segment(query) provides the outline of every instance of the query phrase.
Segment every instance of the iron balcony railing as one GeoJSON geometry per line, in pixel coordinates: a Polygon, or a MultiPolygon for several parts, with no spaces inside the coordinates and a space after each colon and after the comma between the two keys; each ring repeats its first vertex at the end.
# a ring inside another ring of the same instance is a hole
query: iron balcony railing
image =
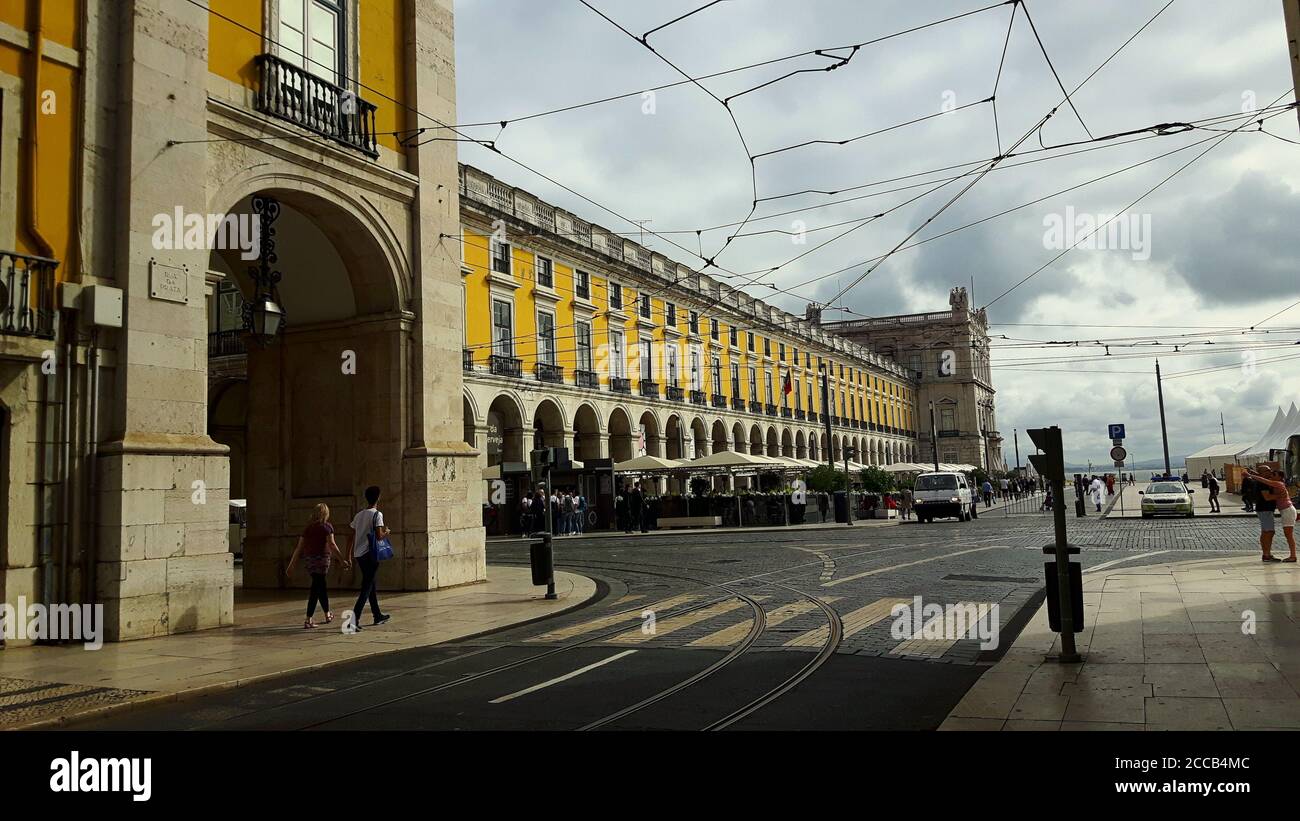
{"type": "Polygon", "coordinates": [[[819,419],[819,414],[815,411],[807,411],[808,421],[813,422],[817,422],[819,419]]]}
{"type": "Polygon", "coordinates": [[[563,383],[563,367],[548,363],[539,362],[535,364],[535,376],[538,381],[550,383],[563,383]]]}
{"type": "Polygon", "coordinates": [[[787,407],[782,407],[780,410],[780,414],[782,418],[790,419],[793,418],[793,410],[787,407]]]}
{"type": "Polygon", "coordinates": [[[742,398],[734,397],[731,400],[731,409],[739,411],[744,411],[746,408],[746,402],[742,398]]]}
{"type": "Polygon", "coordinates": [[[801,409],[796,409],[794,412],[794,418],[799,421],[806,421],[806,412],[801,409]]]}
{"type": "Polygon", "coordinates": [[[373,158],[378,158],[375,118],[376,106],[356,95],[272,54],[259,54],[256,59],[260,82],[255,99],[255,107],[259,111],[290,122],[341,144],[358,150],[373,158]]]}
{"type": "Polygon", "coordinates": [[[652,380],[646,379],[641,379],[639,383],[639,390],[641,395],[647,397],[659,397],[659,385],[652,380]]]}
{"type": "Polygon", "coordinates": [[[725,409],[727,406],[727,400],[725,396],[716,394],[711,394],[710,399],[710,403],[713,408],[720,409],[725,409]]]}
{"type": "Polygon", "coordinates": [[[773,404],[764,404],[764,413],[769,416],[776,416],[778,411],[777,406],[773,404]]]}
{"type": "Polygon", "coordinates": [[[597,389],[599,385],[599,378],[597,372],[589,370],[583,370],[579,369],[574,371],[574,382],[575,386],[584,388],[597,389]]]}
{"type": "Polygon", "coordinates": [[[670,385],[666,387],[666,399],[674,401],[683,401],[685,393],[684,389],[675,385],[670,385]]]}
{"type": "Polygon", "coordinates": [[[610,377],[610,391],[614,393],[625,394],[631,394],[631,379],[624,377],[610,377]]]}
{"type": "Polygon", "coordinates": [[[694,389],[690,391],[690,403],[703,406],[707,404],[707,394],[703,391],[694,389]]]}
{"type": "Polygon", "coordinates": [[[496,354],[489,355],[490,372],[494,375],[514,377],[518,378],[522,376],[522,359],[496,354]]]}
{"type": "Polygon", "coordinates": [[[208,357],[214,357],[246,355],[247,349],[243,329],[228,329],[209,333],[208,338],[208,357]]]}
{"type": "Polygon", "coordinates": [[[474,369],[474,360],[473,351],[469,349],[462,349],[462,359],[463,371],[468,372],[472,372],[474,369]]]}
{"type": "Polygon", "coordinates": [[[54,337],[54,306],[55,272],[58,262],[47,258],[24,255],[13,252],[0,252],[0,333],[50,339],[54,337]]]}
{"type": "Polygon", "coordinates": [[[748,407],[749,411],[756,414],[761,414],[763,411],[763,403],[756,400],[749,400],[748,407]]]}

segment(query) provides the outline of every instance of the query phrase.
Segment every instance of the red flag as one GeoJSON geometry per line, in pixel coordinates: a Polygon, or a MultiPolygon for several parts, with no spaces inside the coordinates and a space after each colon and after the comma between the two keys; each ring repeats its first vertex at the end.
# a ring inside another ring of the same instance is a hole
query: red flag
{"type": "Polygon", "coordinates": [[[791,372],[787,369],[783,385],[783,394],[789,395],[793,390],[791,378],[791,372]]]}

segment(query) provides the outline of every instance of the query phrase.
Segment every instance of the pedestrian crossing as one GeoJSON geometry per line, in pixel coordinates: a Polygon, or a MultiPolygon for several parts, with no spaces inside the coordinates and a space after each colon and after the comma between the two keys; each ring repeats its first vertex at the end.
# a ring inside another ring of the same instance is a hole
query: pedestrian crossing
{"type": "MultiPolygon", "coordinates": [[[[846,639],[889,617],[894,606],[900,604],[908,604],[913,600],[909,598],[886,597],[875,601],[863,607],[857,609],[841,617],[843,633],[841,638],[846,639]]],[[[788,647],[806,647],[817,648],[823,646],[829,637],[829,626],[824,625],[794,638],[784,644],[788,647]]]]}
{"type": "MultiPolygon", "coordinates": [[[[559,642],[627,627],[598,643],[617,646],[667,646],[705,649],[732,648],[744,640],[753,628],[754,618],[747,601],[735,596],[707,604],[718,595],[715,590],[677,595],[630,608],[620,606],[649,598],[641,595],[629,595],[615,603],[620,611],[552,630],[527,640],[531,642],[559,642]],[[651,620],[647,613],[660,614],[693,606],[699,608],[651,620]]],[[[892,619],[895,607],[914,605],[914,597],[884,596],[846,612],[841,611],[841,651],[850,652],[870,651],[874,654],[921,659],[940,659],[970,634],[971,618],[986,620],[993,605],[989,602],[961,602],[956,605],[969,617],[959,621],[954,608],[945,608],[945,613],[925,621],[914,637],[890,641],[887,620],[892,619]],[[849,640],[878,624],[881,628],[852,644],[849,640]],[[960,627],[967,635],[956,634],[960,627]]],[[[749,596],[764,605],[766,631],[757,644],[760,649],[820,650],[829,638],[829,628],[816,601],[805,600],[781,602],[771,595],[749,596]]],[[[838,596],[822,596],[819,600],[829,605],[845,598],[838,596]]]]}
{"type": "MultiPolygon", "coordinates": [[[[737,644],[747,636],[753,625],[752,618],[730,626],[688,643],[687,647],[724,647],[737,644]]],[[[801,601],[781,606],[766,614],[766,624],[768,628],[774,628],[796,617],[819,610],[817,603],[810,601],[801,601]]],[[[840,597],[827,597],[822,600],[829,603],[836,601],[840,597]]]]}
{"type": "MultiPolygon", "coordinates": [[[[731,612],[743,607],[747,609],[748,605],[745,601],[737,598],[731,598],[707,607],[660,621],[656,620],[652,630],[646,630],[644,624],[608,640],[613,644],[639,644],[664,636],[731,612]]],[[[753,600],[761,602],[770,597],[754,595],[753,600]]]]}
{"type": "Polygon", "coordinates": [[[976,625],[986,620],[994,604],[986,602],[960,602],[951,608],[946,608],[943,615],[937,616],[924,623],[918,635],[903,641],[891,650],[889,654],[918,658],[940,658],[962,638],[973,637],[976,625]],[[943,638],[923,638],[927,635],[935,635],[943,638]]]}

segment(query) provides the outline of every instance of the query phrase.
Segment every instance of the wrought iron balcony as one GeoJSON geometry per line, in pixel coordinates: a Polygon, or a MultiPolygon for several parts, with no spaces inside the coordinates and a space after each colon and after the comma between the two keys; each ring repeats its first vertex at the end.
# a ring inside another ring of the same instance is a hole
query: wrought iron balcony
{"type": "Polygon", "coordinates": [[[463,349],[462,354],[463,372],[472,372],[474,369],[474,360],[473,351],[470,349],[463,349]]]}
{"type": "Polygon", "coordinates": [[[763,411],[763,403],[755,400],[749,400],[748,407],[749,411],[756,414],[761,414],[763,411]]]}
{"type": "Polygon", "coordinates": [[[819,422],[819,416],[817,412],[811,410],[807,412],[808,421],[813,422],[819,422]]]}
{"type": "Polygon", "coordinates": [[[690,402],[693,404],[702,406],[707,404],[707,396],[705,392],[701,390],[693,390],[690,391],[690,402]]]}
{"type": "Polygon", "coordinates": [[[685,392],[683,388],[675,385],[668,385],[666,388],[666,399],[674,401],[682,401],[684,398],[685,392]]]}
{"type": "Polygon", "coordinates": [[[712,394],[710,397],[710,403],[713,408],[720,409],[725,409],[727,406],[727,400],[725,396],[717,394],[712,394]]]}
{"type": "Polygon", "coordinates": [[[259,75],[259,86],[255,99],[255,107],[259,111],[290,122],[341,144],[358,150],[373,158],[378,158],[375,119],[376,105],[295,65],[270,54],[259,54],[256,59],[259,75]]]}
{"type": "Polygon", "coordinates": [[[610,377],[610,391],[614,393],[625,394],[631,394],[631,382],[629,378],[623,377],[610,377]]]}
{"type": "Polygon", "coordinates": [[[247,354],[246,343],[243,329],[229,329],[208,333],[208,357],[237,356],[247,354]]]}
{"type": "Polygon", "coordinates": [[[578,369],[574,371],[574,382],[575,386],[584,388],[597,389],[599,385],[599,375],[594,371],[578,369]]]}
{"type": "Polygon", "coordinates": [[[9,252],[0,252],[0,333],[50,339],[54,337],[54,307],[55,269],[59,263],[55,260],[9,252]]]}
{"type": "Polygon", "coordinates": [[[550,363],[537,362],[535,366],[535,376],[538,381],[558,384],[563,383],[563,367],[550,363]]]}
{"type": "Polygon", "coordinates": [[[790,419],[793,418],[793,410],[787,407],[782,407],[780,410],[780,414],[782,418],[790,419]]]}
{"type": "Polygon", "coordinates": [[[731,400],[731,409],[738,411],[744,411],[746,408],[746,401],[738,397],[733,397],[731,400]]]}
{"type": "Polygon", "coordinates": [[[801,409],[796,409],[794,412],[794,418],[799,421],[806,421],[807,415],[805,411],[801,409]]]}
{"type": "Polygon", "coordinates": [[[496,354],[491,354],[489,358],[490,371],[493,375],[506,376],[518,378],[522,376],[522,359],[496,354]]]}
{"type": "Polygon", "coordinates": [[[659,396],[659,388],[658,383],[648,379],[643,379],[639,381],[639,391],[642,396],[656,398],[659,396]]]}
{"type": "Polygon", "coordinates": [[[769,416],[776,416],[778,412],[777,406],[769,403],[764,405],[764,413],[769,416]]]}

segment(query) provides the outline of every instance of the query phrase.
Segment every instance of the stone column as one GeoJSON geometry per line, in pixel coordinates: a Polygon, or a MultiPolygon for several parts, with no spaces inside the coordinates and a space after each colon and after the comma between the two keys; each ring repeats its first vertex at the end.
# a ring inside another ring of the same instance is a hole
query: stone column
{"type": "MultiPolygon", "coordinates": [[[[402,376],[411,395],[410,435],[403,468],[404,556],[406,585],[433,588],[486,580],[485,535],[480,516],[484,490],[478,453],[463,442],[461,344],[464,319],[461,308],[460,248],[454,237],[459,234],[458,167],[454,142],[427,140],[407,155],[420,184],[414,208],[415,272],[411,308],[416,315],[409,364],[402,376]]],[[[411,107],[407,127],[416,128],[456,123],[453,0],[404,3],[406,34],[406,79],[411,107]]]]}
{"type": "Polygon", "coordinates": [[[95,599],[104,605],[106,638],[117,641],[226,625],[233,623],[232,557],[227,546],[229,467],[225,448],[207,436],[205,275],[208,251],[154,248],[155,215],[206,214],[205,165],[208,12],[204,7],[161,0],[132,0],[120,9],[118,121],[116,247],[111,275],[124,293],[126,327],[100,336],[106,368],[102,373],[104,420],[100,433],[95,558],[95,599]]]}

